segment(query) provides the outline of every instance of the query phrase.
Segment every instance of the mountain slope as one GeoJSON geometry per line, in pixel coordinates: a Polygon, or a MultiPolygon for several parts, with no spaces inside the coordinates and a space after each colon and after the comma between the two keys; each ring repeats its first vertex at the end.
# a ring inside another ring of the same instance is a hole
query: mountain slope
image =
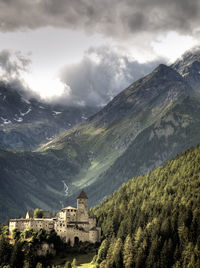
{"type": "MultiPolygon", "coordinates": [[[[157,123],[179,105],[184,109],[184,99],[194,91],[178,73],[171,68],[164,65],[161,65],[150,74],[134,83],[117,96],[104,108],[81,125],[75,127],[46,144],[35,152],[18,152],[2,150],[0,154],[0,170],[1,184],[0,195],[5,202],[1,207],[1,218],[4,218],[8,214],[13,217],[31,207],[50,208],[56,210],[62,203],[75,201],[76,194],[82,188],[89,188],[90,205],[95,204],[101,200],[107,195],[133,176],[141,172],[152,169],[155,166],[151,164],[152,154],[151,149],[147,151],[142,164],[145,169],[141,167],[140,159],[142,154],[142,147],[145,142],[145,134],[152,127],[153,131],[157,123]],[[22,194],[16,194],[15,205],[11,211],[10,204],[13,200],[14,189],[22,189],[22,194]],[[129,163],[131,159],[135,159],[136,164],[134,168],[129,163]],[[66,197],[66,184],[68,187],[68,197],[66,197]]],[[[169,149],[167,145],[166,156],[157,160],[156,164],[161,163],[178,152],[182,146],[183,142],[177,134],[172,141],[177,143],[172,154],[168,153],[169,149]]],[[[196,115],[191,112],[188,129],[191,127],[196,115]]],[[[198,101],[191,103],[191,107],[198,110],[198,101]]],[[[151,139],[149,144],[149,148],[153,148],[155,139],[151,139]]],[[[188,140],[187,147],[193,146],[193,140],[188,140]]],[[[194,135],[198,136],[199,131],[197,128],[194,135]]],[[[186,137],[187,139],[190,133],[187,133],[186,137]]],[[[161,141],[157,139],[157,145],[161,141]]]]}
{"type": "Polygon", "coordinates": [[[38,147],[43,143],[45,143],[52,139],[60,133],[69,129],[74,125],[78,123],[83,122],[91,115],[97,111],[97,108],[87,107],[65,107],[60,105],[46,104],[38,101],[34,99],[28,100],[19,92],[15,90],[8,84],[0,82],[0,144],[6,147],[16,149],[34,149],[38,147]]]}
{"type": "Polygon", "coordinates": [[[200,143],[200,120],[199,116],[200,110],[200,94],[191,94],[189,96],[179,102],[162,117],[157,121],[143,131],[139,133],[127,149],[104,174],[102,174],[94,184],[87,188],[87,191],[98,200],[102,200],[102,191],[106,197],[107,196],[120,187],[121,184],[134,176],[137,176],[143,174],[164,163],[169,159],[186,150],[192,146],[195,146],[200,143]]]}
{"type": "Polygon", "coordinates": [[[134,178],[124,185],[116,192],[107,198],[108,199],[91,210],[98,217],[98,224],[102,227],[104,240],[99,250],[96,260],[97,263],[102,263],[99,267],[160,267],[164,268],[175,267],[199,267],[200,263],[200,213],[199,209],[200,197],[199,189],[200,185],[200,146],[198,145],[195,149],[191,149],[169,161],[163,166],[158,167],[152,172],[145,175],[134,178]]]}
{"type": "MultiPolygon", "coordinates": [[[[133,152],[128,157],[139,157],[133,150],[129,148],[134,141],[138,142],[138,138],[139,134],[162,118],[167,112],[171,110],[189,94],[192,94],[193,90],[182,78],[179,74],[165,65],[161,65],[149,75],[144,78],[139,80],[126,89],[112,100],[108,105],[95,115],[89,119],[87,124],[77,127],[73,130],[57,138],[40,148],[40,152],[47,153],[50,151],[63,152],[71,154],[71,147],[76,155],[80,152],[85,152],[85,158],[81,164],[76,176],[73,177],[73,186],[78,187],[89,187],[89,196],[93,205],[102,199],[108,190],[108,195],[119,186],[121,182],[121,178],[116,171],[120,165],[121,156],[128,150],[133,152]],[[112,187],[111,181],[115,180],[115,177],[120,178],[118,182],[112,187]]],[[[137,174],[136,168],[130,170],[124,165],[125,174],[124,182],[137,174]]],[[[145,161],[151,157],[151,152],[149,152],[145,161]]],[[[166,155],[165,160],[172,155],[166,155]]],[[[153,168],[152,167],[147,165],[147,169],[153,168]]]]}

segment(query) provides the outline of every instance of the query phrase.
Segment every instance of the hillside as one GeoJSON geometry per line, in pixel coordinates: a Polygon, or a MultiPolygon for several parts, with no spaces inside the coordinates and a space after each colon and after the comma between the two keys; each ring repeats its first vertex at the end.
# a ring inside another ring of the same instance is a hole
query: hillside
{"type": "Polygon", "coordinates": [[[200,144],[195,149],[191,149],[169,161],[163,166],[156,168],[153,172],[134,178],[127,183],[123,184],[121,188],[116,192],[108,197],[103,203],[96,206],[92,211],[98,218],[98,224],[102,227],[104,239],[98,252],[96,259],[96,263],[101,263],[100,267],[160,267],[164,268],[175,267],[200,267],[200,213],[199,209],[200,199],[200,144]]]}

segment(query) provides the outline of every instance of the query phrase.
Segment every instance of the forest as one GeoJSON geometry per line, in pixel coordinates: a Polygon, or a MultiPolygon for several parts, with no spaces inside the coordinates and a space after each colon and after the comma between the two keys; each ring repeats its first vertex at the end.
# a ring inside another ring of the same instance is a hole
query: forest
{"type": "Polygon", "coordinates": [[[165,268],[182,268],[186,267],[193,268],[200,267],[200,165],[200,144],[196,147],[189,150],[151,172],[132,179],[127,183],[123,184],[121,188],[110,196],[102,203],[93,208],[92,211],[98,219],[98,224],[102,227],[103,233],[103,240],[96,256],[93,261],[101,268],[122,267],[129,268],[133,267],[138,268],[142,267],[165,268]]]}

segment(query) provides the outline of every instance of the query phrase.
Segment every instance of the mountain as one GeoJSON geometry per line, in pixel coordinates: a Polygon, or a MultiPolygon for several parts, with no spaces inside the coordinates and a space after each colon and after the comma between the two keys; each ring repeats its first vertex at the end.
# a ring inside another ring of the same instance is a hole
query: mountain
{"type": "Polygon", "coordinates": [[[57,210],[66,203],[75,201],[77,193],[83,188],[87,191],[90,201],[90,205],[96,204],[114,191],[124,182],[136,175],[146,172],[163,163],[176,154],[200,142],[199,133],[199,121],[198,117],[200,104],[200,97],[185,80],[181,75],[172,68],[160,64],[152,73],[135,82],[113,99],[110,103],[84,123],[76,126],[40,147],[34,152],[21,152],[0,148],[0,200],[1,198],[0,215],[1,219],[5,219],[7,215],[14,217],[24,213],[28,209],[38,207],[45,209],[57,210]]]}
{"type": "Polygon", "coordinates": [[[75,131],[68,132],[40,148],[40,152],[67,151],[71,145],[76,154],[84,153],[85,157],[78,172],[73,178],[73,186],[85,188],[88,193],[92,205],[100,201],[107,195],[111,193],[115,190],[125,181],[136,175],[147,171],[164,162],[186,148],[186,149],[199,142],[198,134],[200,129],[195,130],[196,139],[180,139],[179,134],[186,131],[186,138],[189,134],[188,129],[194,126],[191,124],[199,122],[196,112],[185,110],[185,103],[189,98],[191,106],[199,111],[199,97],[193,97],[194,93],[192,89],[177,72],[164,65],[161,65],[150,74],[134,83],[117,96],[103,109],[95,115],[88,119],[88,123],[80,127],[76,127],[75,131]],[[161,155],[159,149],[163,143],[164,147],[161,155]],[[151,138],[154,128],[156,133],[155,137],[151,138]],[[133,158],[135,165],[129,163],[133,158]],[[162,122],[168,121],[165,127],[162,122]],[[177,135],[173,132],[175,127],[177,135]],[[180,117],[178,109],[182,114],[180,117]],[[146,146],[148,140],[150,143],[146,146]],[[177,143],[176,147],[173,143],[177,143]]]}
{"type": "Polygon", "coordinates": [[[164,268],[177,267],[200,267],[200,213],[199,209],[200,197],[199,187],[200,183],[200,145],[195,148],[189,150],[169,161],[164,165],[157,168],[152,172],[135,178],[126,183],[117,191],[111,195],[102,203],[93,208],[91,212],[97,217],[98,223],[102,228],[104,239],[100,247],[97,255],[94,261],[102,267],[160,267],[164,268]]]}
{"type": "Polygon", "coordinates": [[[180,73],[183,78],[191,85],[194,90],[199,91],[200,91],[200,47],[196,47],[191,50],[190,50],[183,54],[183,56],[176,61],[171,67],[175,70],[180,73]]]}
{"type": "Polygon", "coordinates": [[[99,176],[95,183],[89,186],[86,190],[92,194],[93,199],[102,200],[102,192],[106,196],[110,194],[121,186],[121,185],[132,177],[140,175],[152,170],[155,167],[164,163],[169,159],[173,157],[187,149],[200,143],[200,120],[199,116],[200,110],[200,95],[195,94],[185,98],[172,107],[168,112],[157,121],[138,134],[136,138],[132,141],[128,147],[104,173],[99,176]]]}
{"type": "Polygon", "coordinates": [[[34,99],[29,100],[19,91],[17,91],[7,84],[0,82],[0,144],[8,148],[26,150],[35,149],[42,144],[47,142],[62,132],[67,130],[76,124],[85,121],[88,117],[96,112],[98,108],[88,107],[66,107],[62,105],[56,105],[43,103],[34,99]]]}

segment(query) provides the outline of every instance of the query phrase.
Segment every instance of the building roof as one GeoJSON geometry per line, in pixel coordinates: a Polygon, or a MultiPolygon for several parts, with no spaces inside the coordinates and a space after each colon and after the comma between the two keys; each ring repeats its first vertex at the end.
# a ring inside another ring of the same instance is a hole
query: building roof
{"type": "Polygon", "coordinates": [[[78,209],[71,206],[67,206],[67,207],[61,209],[64,210],[71,209],[76,210],[78,209]]]}
{"type": "Polygon", "coordinates": [[[85,192],[82,190],[77,199],[88,199],[88,198],[85,192]]]}

